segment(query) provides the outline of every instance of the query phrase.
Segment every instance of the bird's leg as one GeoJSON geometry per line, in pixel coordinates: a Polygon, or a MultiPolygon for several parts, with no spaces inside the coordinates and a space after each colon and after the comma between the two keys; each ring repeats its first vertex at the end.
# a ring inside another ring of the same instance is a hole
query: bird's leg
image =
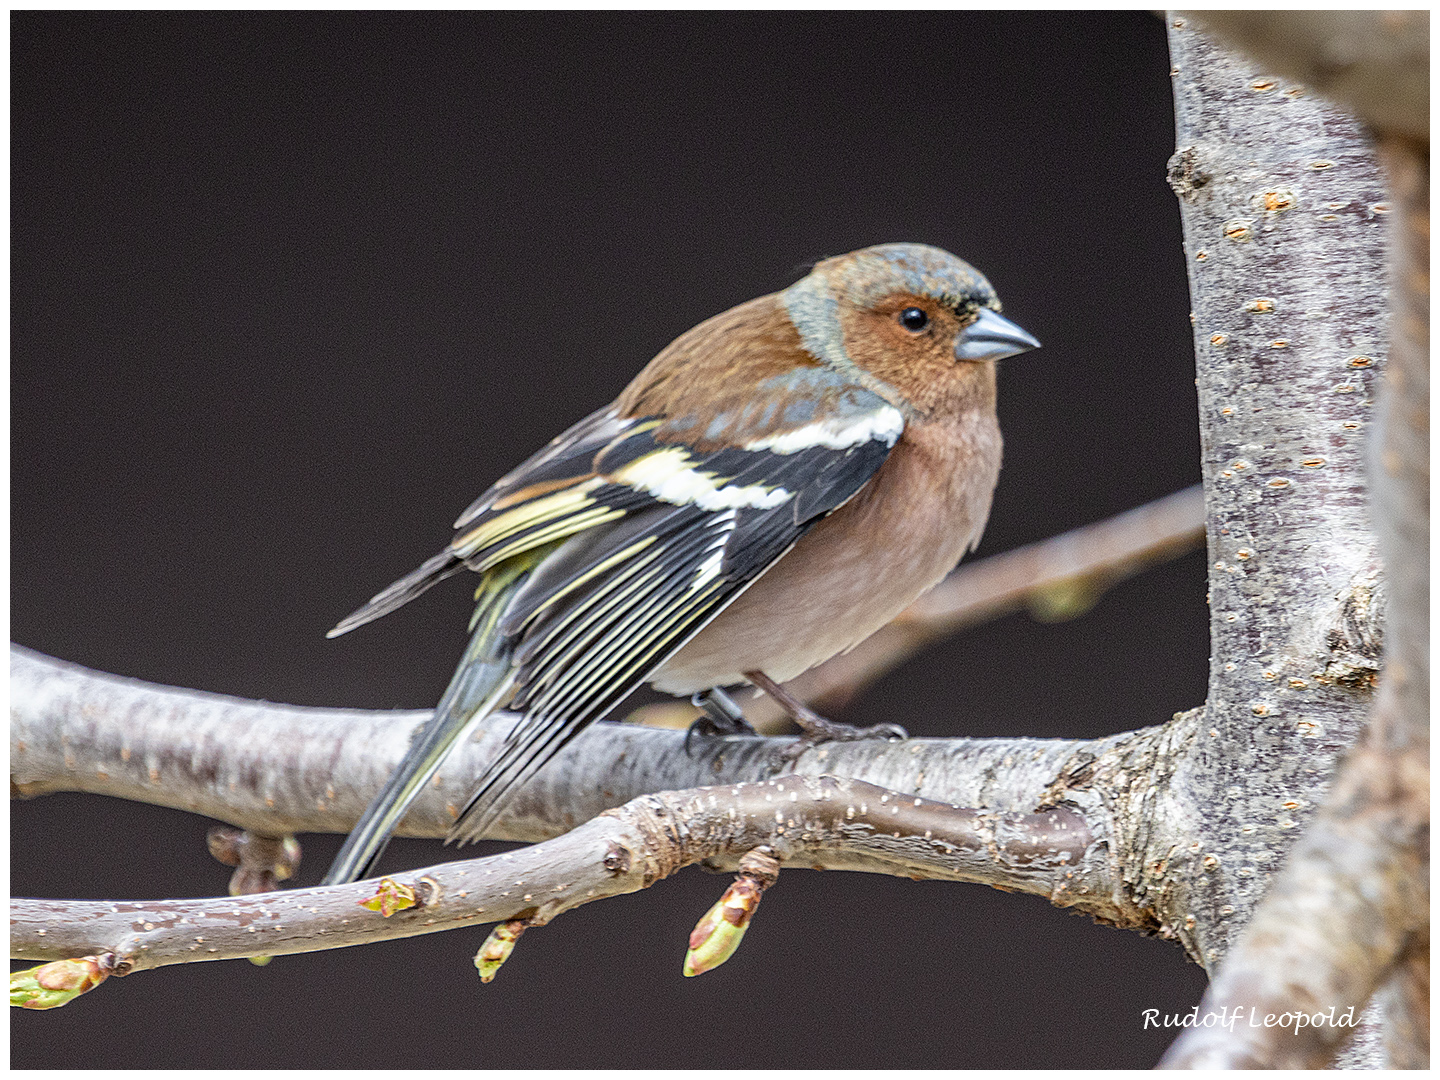
{"type": "Polygon", "coordinates": [[[905,739],[909,735],[903,727],[887,723],[861,728],[832,721],[820,716],[786,691],[783,687],[760,671],[745,672],[746,678],[775,701],[802,730],[801,738],[786,754],[793,758],[809,746],[828,741],[851,741],[870,738],[905,739]]]}
{"type": "Polygon", "coordinates": [[[701,709],[703,715],[692,723],[686,734],[685,748],[688,755],[691,737],[696,734],[711,736],[720,735],[758,735],[756,731],[745,718],[740,706],[722,688],[716,687],[702,693],[697,693],[691,697],[692,704],[701,709]]]}

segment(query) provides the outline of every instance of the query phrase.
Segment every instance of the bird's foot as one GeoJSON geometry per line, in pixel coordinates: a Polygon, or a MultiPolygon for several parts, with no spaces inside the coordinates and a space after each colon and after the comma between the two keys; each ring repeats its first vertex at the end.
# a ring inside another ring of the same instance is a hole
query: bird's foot
{"type": "Polygon", "coordinates": [[[801,737],[784,752],[784,760],[793,761],[812,746],[829,741],[853,741],[872,738],[905,739],[909,737],[907,731],[899,725],[885,723],[861,728],[832,721],[816,713],[786,691],[781,686],[759,671],[745,672],[748,679],[777,702],[802,730],[801,737]]]}
{"type": "Polygon", "coordinates": [[[738,704],[720,688],[713,688],[705,693],[692,695],[692,704],[702,710],[702,716],[693,722],[687,731],[684,748],[689,755],[691,739],[696,735],[711,737],[716,736],[748,735],[753,736],[758,734],[745,718],[738,704]]]}
{"type": "Polygon", "coordinates": [[[812,745],[829,741],[855,741],[874,738],[882,738],[892,740],[903,740],[909,737],[906,728],[892,723],[884,723],[863,727],[858,727],[829,720],[812,712],[804,721],[797,717],[796,721],[802,728],[802,740],[812,745]]]}
{"type": "Polygon", "coordinates": [[[801,736],[784,751],[784,760],[793,762],[807,750],[818,744],[833,741],[855,741],[876,738],[891,740],[902,740],[909,737],[905,728],[892,723],[885,723],[864,727],[857,727],[829,720],[807,709],[805,717],[796,714],[793,718],[802,730],[801,736]]]}

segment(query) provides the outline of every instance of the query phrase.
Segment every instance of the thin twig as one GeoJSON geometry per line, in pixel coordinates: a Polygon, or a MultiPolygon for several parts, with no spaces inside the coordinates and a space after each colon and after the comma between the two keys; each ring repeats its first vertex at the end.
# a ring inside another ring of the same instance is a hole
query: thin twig
{"type": "Polygon", "coordinates": [[[179,963],[318,951],[516,918],[538,926],[583,903],[642,889],[701,859],[723,868],[734,867],[745,853],[765,844],[781,864],[864,870],[912,877],[994,883],[1106,914],[1110,864],[1079,815],[1066,807],[1035,814],[995,814],[963,809],[842,778],[792,776],[763,783],[644,795],[551,841],[491,857],[448,863],[395,876],[402,892],[413,893],[417,905],[386,916],[358,905],[377,892],[377,882],[200,900],[111,901],[13,900],[11,952],[14,957],[39,960],[110,954],[115,974],[179,963]]]}

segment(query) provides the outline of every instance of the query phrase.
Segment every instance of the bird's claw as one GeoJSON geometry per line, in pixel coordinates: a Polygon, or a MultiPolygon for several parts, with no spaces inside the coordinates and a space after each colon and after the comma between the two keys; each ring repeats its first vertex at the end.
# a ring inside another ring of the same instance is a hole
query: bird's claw
{"type": "Polygon", "coordinates": [[[829,720],[811,713],[803,719],[796,718],[802,727],[802,734],[783,754],[784,760],[792,762],[813,746],[830,741],[856,741],[875,738],[891,740],[902,740],[910,738],[906,729],[894,723],[883,723],[865,727],[857,727],[829,720]]]}

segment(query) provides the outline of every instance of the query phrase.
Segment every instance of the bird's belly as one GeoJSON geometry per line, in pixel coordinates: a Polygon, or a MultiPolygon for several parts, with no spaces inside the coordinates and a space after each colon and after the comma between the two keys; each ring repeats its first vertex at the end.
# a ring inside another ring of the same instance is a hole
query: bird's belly
{"type": "Polygon", "coordinates": [[[904,497],[915,490],[908,484],[885,485],[891,495],[867,498],[865,492],[811,529],[781,560],[654,673],[648,681],[659,690],[680,695],[745,681],[745,671],[759,670],[783,683],[863,640],[890,621],[947,574],[984,528],[999,463],[997,434],[993,470],[988,461],[941,497],[929,500],[904,497]]]}

